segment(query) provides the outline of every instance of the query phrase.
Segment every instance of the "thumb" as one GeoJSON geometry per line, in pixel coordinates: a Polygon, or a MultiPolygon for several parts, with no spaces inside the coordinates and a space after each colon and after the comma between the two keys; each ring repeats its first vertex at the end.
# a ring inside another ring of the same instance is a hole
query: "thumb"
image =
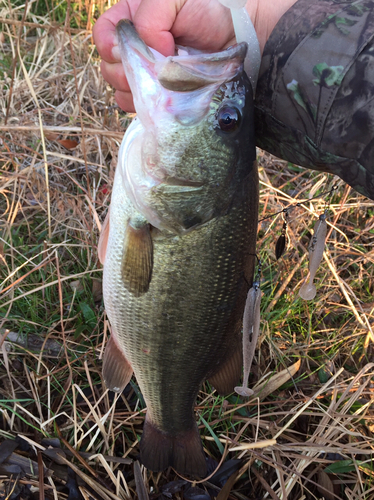
{"type": "Polygon", "coordinates": [[[93,28],[93,37],[98,51],[103,60],[109,63],[115,63],[121,60],[118,51],[113,53],[113,50],[117,43],[115,31],[116,26],[119,21],[124,18],[133,20],[135,12],[140,0],[133,0],[130,2],[127,0],[121,0],[116,4],[114,5],[98,18],[93,28]]]}
{"type": "Polygon", "coordinates": [[[175,51],[175,45],[174,38],[171,31],[179,11],[187,0],[143,0],[140,4],[135,16],[134,21],[135,26],[139,34],[146,44],[157,51],[166,56],[174,55],[175,51]]]}

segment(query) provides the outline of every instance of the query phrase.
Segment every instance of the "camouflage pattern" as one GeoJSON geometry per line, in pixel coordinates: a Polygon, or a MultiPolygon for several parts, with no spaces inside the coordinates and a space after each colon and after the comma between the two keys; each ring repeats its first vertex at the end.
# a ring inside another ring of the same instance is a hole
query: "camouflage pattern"
{"type": "Polygon", "coordinates": [[[339,176],[359,192],[374,200],[374,0],[298,0],[294,6],[281,18],[265,46],[256,95],[256,123],[257,145],[281,158],[306,167],[335,174],[339,176]]]}

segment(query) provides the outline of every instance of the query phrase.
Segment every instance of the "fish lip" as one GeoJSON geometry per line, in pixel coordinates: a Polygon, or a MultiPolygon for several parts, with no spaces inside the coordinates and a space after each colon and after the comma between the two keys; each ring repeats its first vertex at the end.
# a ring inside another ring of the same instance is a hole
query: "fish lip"
{"type": "MultiPolygon", "coordinates": [[[[127,19],[121,19],[116,26],[116,33],[119,40],[120,51],[126,56],[122,57],[124,66],[128,66],[128,71],[136,72],[126,63],[130,51],[136,51],[146,65],[148,75],[163,88],[174,91],[183,92],[190,92],[214,84],[219,85],[234,78],[243,68],[244,61],[248,48],[247,42],[243,42],[231,46],[224,50],[212,53],[200,52],[188,53],[188,49],[182,49],[188,54],[170,56],[166,57],[154,50],[149,48],[140,37],[133,23],[127,19]]],[[[132,82],[129,80],[130,88],[132,82]]]]}
{"type": "Polygon", "coordinates": [[[116,33],[119,40],[120,44],[129,44],[133,49],[138,51],[144,57],[151,62],[155,62],[156,58],[149,48],[143,41],[139,36],[134,25],[132,21],[128,19],[122,19],[117,23],[116,28],[116,33]]]}
{"type": "MultiPolygon", "coordinates": [[[[163,58],[172,62],[191,62],[192,65],[202,64],[206,62],[220,62],[238,58],[244,60],[248,50],[248,44],[245,42],[240,42],[229,47],[221,51],[211,53],[207,52],[199,51],[192,54],[188,52],[188,48],[181,47],[179,48],[188,53],[187,54],[164,57],[163,58]]],[[[155,62],[157,60],[155,56],[156,51],[150,49],[140,37],[132,21],[128,19],[121,19],[116,26],[116,33],[118,38],[124,43],[126,42],[151,62],[155,62]]]]}
{"type": "Polygon", "coordinates": [[[205,53],[170,56],[163,61],[155,61],[155,69],[158,80],[163,87],[168,90],[183,92],[194,91],[212,84],[220,84],[232,79],[242,70],[244,61],[248,47],[246,43],[242,42],[222,51],[213,53],[205,53]]]}

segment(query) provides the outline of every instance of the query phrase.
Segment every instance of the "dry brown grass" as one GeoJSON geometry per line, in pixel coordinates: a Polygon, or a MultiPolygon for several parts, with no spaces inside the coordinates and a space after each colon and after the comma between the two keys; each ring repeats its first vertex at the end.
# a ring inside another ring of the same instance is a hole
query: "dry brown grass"
{"type": "Polygon", "coordinates": [[[263,293],[261,333],[251,383],[265,382],[257,397],[246,402],[233,395],[223,400],[205,383],[196,403],[202,437],[212,472],[221,460],[224,464],[215,477],[191,486],[171,470],[156,475],[145,470],[136,463],[145,407],[135,382],[119,397],[107,392],[102,384],[100,360],[109,329],[101,298],[101,267],[96,256],[99,229],[108,208],[117,152],[128,118],[115,106],[112,92],[103,81],[89,31],[52,24],[50,16],[42,18],[4,2],[0,6],[2,57],[0,69],[0,271],[1,275],[0,296],[0,498],[25,498],[30,489],[51,498],[78,498],[78,488],[84,498],[124,499],[135,498],[197,498],[240,499],[250,498],[299,499],[319,498],[374,499],[373,434],[373,298],[374,226],[372,202],[358,195],[341,181],[322,173],[310,173],[259,152],[262,217],[304,200],[290,212],[288,252],[277,262],[274,257],[275,243],[283,224],[280,216],[262,222],[259,227],[258,251],[263,263],[263,293]],[[330,203],[328,242],[318,277],[318,298],[304,303],[296,294],[307,273],[307,249],[310,231],[324,207],[324,199],[305,201],[335,184],[339,186],[330,203]],[[19,435],[24,439],[16,451],[13,439],[19,435]]]}

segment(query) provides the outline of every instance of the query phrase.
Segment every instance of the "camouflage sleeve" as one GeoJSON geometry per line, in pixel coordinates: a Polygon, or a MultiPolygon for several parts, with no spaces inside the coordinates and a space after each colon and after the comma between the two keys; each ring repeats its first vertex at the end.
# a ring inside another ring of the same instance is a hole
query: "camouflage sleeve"
{"type": "Polygon", "coordinates": [[[256,93],[256,123],[257,145],[281,158],[306,167],[336,174],[362,194],[374,200],[374,0],[298,0],[278,23],[265,46],[256,93]]]}

